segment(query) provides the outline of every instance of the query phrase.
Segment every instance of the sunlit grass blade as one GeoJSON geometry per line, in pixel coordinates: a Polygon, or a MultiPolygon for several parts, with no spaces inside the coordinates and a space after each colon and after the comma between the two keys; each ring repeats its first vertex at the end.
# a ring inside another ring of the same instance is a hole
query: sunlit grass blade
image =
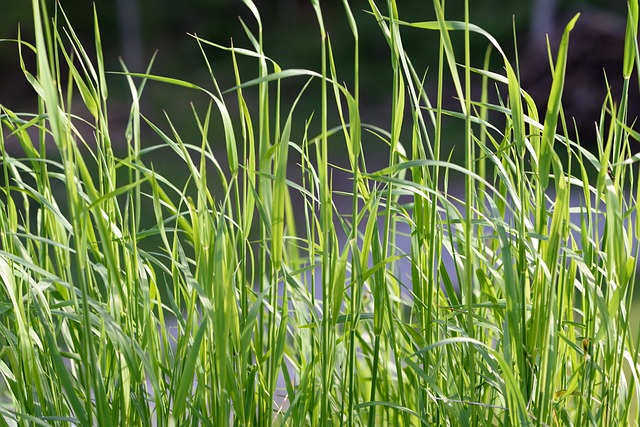
{"type": "Polygon", "coordinates": [[[553,147],[559,115],[564,84],[569,40],[569,35],[579,17],[579,13],[565,27],[558,51],[556,62],[553,74],[553,81],[544,120],[544,127],[541,140],[541,151],[539,155],[539,163],[538,178],[543,188],[547,187],[549,178],[550,166],[555,152],[553,147]]]}

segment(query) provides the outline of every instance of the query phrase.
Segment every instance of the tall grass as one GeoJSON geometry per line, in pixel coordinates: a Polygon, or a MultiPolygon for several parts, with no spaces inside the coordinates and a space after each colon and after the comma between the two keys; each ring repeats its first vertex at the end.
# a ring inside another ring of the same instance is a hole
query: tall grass
{"type": "Polygon", "coordinates": [[[32,0],[36,41],[17,40],[20,64],[38,99],[37,112],[16,113],[0,105],[2,165],[0,224],[0,425],[369,425],[639,425],[638,335],[632,333],[631,313],[636,272],[640,187],[632,147],[640,138],[626,117],[631,78],[637,78],[638,0],[630,1],[623,63],[624,85],[619,103],[608,95],[597,125],[597,152],[592,153],[568,137],[571,124],[561,110],[569,37],[577,17],[568,23],[555,57],[548,55],[554,80],[544,115],[519,83],[519,71],[494,38],[470,22],[467,6],[464,22],[448,20],[443,1],[433,0],[433,22],[404,22],[398,3],[369,1],[369,14],[358,14],[342,1],[353,38],[353,76],[343,75],[335,61],[320,2],[312,1],[318,24],[319,71],[281,68],[264,50],[261,16],[251,0],[244,1],[256,22],[244,24],[249,48],[221,46],[195,36],[212,81],[205,86],[151,73],[118,72],[110,77],[126,80],[133,100],[125,133],[109,128],[107,79],[96,15],[94,47],[85,49],[61,9],[47,10],[45,1],[32,0]],[[385,129],[361,122],[359,20],[375,19],[389,46],[392,79],[389,124],[385,129]],[[156,124],[141,114],[143,88],[150,84],[186,87],[209,96],[209,106],[192,108],[199,137],[185,136],[170,120],[156,124]],[[436,75],[436,90],[431,92],[402,44],[407,30],[436,35],[440,47],[428,73],[436,75]],[[177,155],[189,179],[182,186],[152,164],[151,155],[160,149],[177,155]],[[207,56],[214,47],[231,55],[235,80],[223,91],[207,56]],[[496,70],[472,62],[470,38],[482,37],[502,65],[496,70]],[[464,129],[464,166],[449,161],[447,120],[464,129]],[[334,190],[334,151],[345,151],[351,189],[334,190]],[[365,160],[371,135],[388,148],[388,165],[378,169],[365,160]],[[446,87],[453,87],[460,107],[445,110],[446,87]],[[302,118],[296,107],[312,104],[316,113],[302,118]],[[141,136],[152,133],[162,144],[145,146],[141,136]],[[283,87],[299,87],[296,99],[286,98],[283,87]],[[30,70],[23,59],[35,54],[37,69],[30,70]],[[126,141],[126,154],[116,154],[115,142],[126,141]],[[509,95],[491,103],[494,90],[509,95]],[[452,33],[463,32],[461,51],[452,33]]]}

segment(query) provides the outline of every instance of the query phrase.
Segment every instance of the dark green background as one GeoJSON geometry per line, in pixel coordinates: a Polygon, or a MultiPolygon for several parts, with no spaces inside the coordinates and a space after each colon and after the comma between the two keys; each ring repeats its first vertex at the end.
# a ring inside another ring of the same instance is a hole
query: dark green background
{"type": "MultiPolygon", "coordinates": [[[[187,33],[195,33],[208,40],[228,46],[232,38],[236,46],[251,47],[237,18],[242,18],[252,30],[256,29],[255,20],[241,0],[188,0],[181,2],[162,0],[127,0],[138,6],[142,54],[128,52],[136,42],[123,36],[123,21],[118,19],[117,1],[98,1],[94,3],[98,12],[107,70],[120,71],[118,57],[123,56],[131,70],[142,71],[154,52],[159,52],[152,72],[194,82],[211,88],[211,82],[197,44],[187,33]]],[[[619,76],[626,9],[626,1],[591,1],[559,0],[556,19],[558,31],[577,10],[584,14],[572,34],[567,81],[563,103],[567,117],[576,117],[579,128],[584,130],[583,143],[592,144],[594,122],[598,117],[606,90],[603,69],[607,72],[614,95],[621,85],[619,76]]],[[[320,69],[320,41],[317,24],[310,0],[255,0],[264,22],[265,51],[283,67],[320,69]]],[[[543,111],[550,82],[549,65],[545,58],[536,57],[528,47],[532,1],[471,0],[471,22],[485,28],[496,37],[509,54],[515,56],[513,37],[514,21],[517,32],[523,87],[532,94],[543,111]]],[[[361,112],[365,121],[387,127],[391,83],[388,48],[373,17],[365,12],[369,7],[367,0],[355,0],[350,3],[359,27],[361,43],[361,112]]],[[[163,110],[188,134],[196,130],[190,110],[190,101],[206,106],[207,99],[197,94],[155,83],[148,86],[143,99],[143,113],[155,121],[162,120],[163,110]]],[[[4,42],[0,44],[0,103],[16,111],[32,111],[35,107],[34,93],[20,71],[16,43],[4,42]]],[[[353,43],[341,0],[321,1],[341,80],[352,87],[352,67],[353,43]]],[[[435,86],[435,70],[438,60],[438,35],[434,32],[407,29],[402,31],[404,44],[419,73],[428,69],[427,88],[435,86]]],[[[31,1],[4,1],[0,15],[0,38],[16,38],[20,24],[24,40],[33,41],[31,1]]],[[[86,0],[61,0],[60,3],[88,50],[93,46],[93,3],[86,0]]],[[[110,118],[116,131],[126,120],[129,108],[130,96],[123,77],[110,75],[110,118]]],[[[410,21],[435,20],[432,2],[398,0],[400,19],[410,21]]],[[[222,90],[234,85],[230,55],[212,48],[206,48],[222,90]]],[[[471,40],[474,66],[481,66],[487,43],[482,37],[475,36],[471,40]]],[[[446,1],[446,18],[462,20],[464,1],[446,1]]],[[[256,66],[247,61],[242,66],[243,80],[255,76],[256,66]]],[[[285,95],[295,96],[300,86],[296,81],[283,87],[285,95]]],[[[318,106],[304,104],[300,106],[301,122],[318,106]]],[[[631,98],[633,117],[639,109],[636,95],[631,98]]],[[[452,93],[447,96],[449,108],[456,108],[452,93]]],[[[33,56],[26,55],[27,64],[33,69],[33,56]]],[[[377,4],[385,13],[386,1],[378,0],[377,4]]],[[[494,68],[500,72],[500,64],[496,57],[494,68]]],[[[458,34],[453,42],[462,43],[458,34]]],[[[159,142],[150,137],[148,143],[159,142]]],[[[48,2],[51,11],[54,2],[48,2]]]]}

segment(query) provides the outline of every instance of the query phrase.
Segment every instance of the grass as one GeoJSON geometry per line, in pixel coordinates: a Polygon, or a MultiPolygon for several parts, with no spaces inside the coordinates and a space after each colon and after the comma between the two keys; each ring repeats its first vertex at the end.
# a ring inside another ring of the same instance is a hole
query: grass
{"type": "Polygon", "coordinates": [[[112,77],[127,80],[132,98],[128,126],[122,135],[109,128],[107,77],[95,15],[95,46],[85,50],[61,9],[47,10],[44,1],[32,0],[36,41],[16,40],[23,71],[38,97],[37,112],[16,113],[0,105],[2,165],[0,224],[0,425],[243,425],[268,426],[293,425],[554,425],[638,425],[638,333],[631,319],[638,250],[638,157],[631,154],[640,137],[627,118],[630,79],[638,77],[638,3],[630,0],[623,70],[625,83],[620,100],[604,99],[594,154],[566,136],[572,123],[561,113],[565,66],[573,20],[566,27],[557,55],[549,58],[554,80],[544,116],[519,83],[517,61],[509,60],[495,39],[469,21],[448,21],[443,2],[433,2],[433,22],[401,21],[399,4],[369,1],[369,14],[357,14],[343,1],[352,34],[354,76],[340,75],[319,1],[312,1],[318,23],[319,70],[283,69],[264,52],[259,12],[251,0],[244,0],[256,21],[244,26],[249,48],[220,46],[194,36],[212,80],[205,86],[151,73],[116,72],[112,77]],[[375,19],[390,49],[392,79],[389,126],[383,129],[361,121],[358,20],[375,19]],[[189,88],[209,96],[209,105],[192,107],[199,137],[186,139],[170,120],[154,124],[141,113],[143,87],[154,83],[189,88]],[[440,50],[428,74],[436,79],[435,92],[425,90],[424,70],[416,70],[401,41],[406,30],[437,35],[440,50]],[[236,82],[223,91],[206,54],[214,47],[232,55],[236,82]],[[174,154],[189,177],[183,185],[167,177],[148,160],[158,150],[174,154]],[[464,130],[464,165],[449,162],[445,121],[455,119],[464,130]],[[482,37],[503,65],[497,70],[471,63],[470,39],[482,37]],[[375,169],[365,160],[372,137],[387,147],[388,165],[375,169]],[[459,108],[444,110],[445,87],[454,87],[459,108]],[[300,101],[315,103],[314,114],[301,118],[296,109],[300,101]],[[151,131],[163,144],[149,147],[141,139],[151,131]],[[342,170],[331,159],[336,150],[346,153],[342,170]],[[347,189],[334,187],[339,173],[349,177],[347,189]],[[126,140],[127,153],[116,155],[116,141],[126,140]],[[35,74],[22,60],[33,55],[37,63],[35,74]],[[462,47],[451,41],[453,32],[465,34],[462,47]],[[479,100],[472,98],[474,84],[482,88],[479,100]],[[457,181],[465,183],[463,192],[453,191],[457,181]],[[297,87],[294,100],[283,94],[297,87]]]}

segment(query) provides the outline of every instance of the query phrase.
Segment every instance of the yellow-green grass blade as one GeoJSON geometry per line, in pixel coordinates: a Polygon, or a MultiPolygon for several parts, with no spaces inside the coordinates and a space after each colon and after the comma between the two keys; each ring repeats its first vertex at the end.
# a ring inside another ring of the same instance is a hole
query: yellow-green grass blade
{"type": "Polygon", "coordinates": [[[635,65],[637,61],[637,53],[638,45],[637,40],[639,16],[638,0],[629,0],[627,3],[628,9],[626,30],[625,37],[623,61],[623,77],[628,80],[631,76],[635,65]]]}
{"type": "Polygon", "coordinates": [[[271,219],[272,261],[276,270],[280,269],[282,262],[285,219],[285,205],[287,194],[286,174],[288,166],[288,156],[293,115],[296,106],[311,81],[310,79],[305,85],[296,98],[292,106],[282,131],[281,138],[274,148],[276,153],[274,161],[275,167],[275,180],[273,186],[273,195],[271,219]]]}
{"type": "Polygon", "coordinates": [[[569,40],[569,35],[579,17],[578,13],[567,25],[564,30],[558,51],[556,62],[553,74],[553,81],[549,95],[549,99],[544,120],[544,127],[541,140],[541,145],[539,157],[539,161],[538,178],[543,189],[548,186],[550,168],[555,152],[553,146],[561,106],[561,102],[564,86],[569,40]]]}
{"type": "Polygon", "coordinates": [[[183,370],[180,375],[177,389],[172,397],[174,402],[172,415],[174,419],[181,420],[184,412],[190,403],[189,397],[194,386],[193,380],[195,371],[198,363],[198,356],[201,350],[201,345],[208,325],[207,317],[202,317],[196,333],[190,346],[189,352],[186,357],[183,370]]]}

